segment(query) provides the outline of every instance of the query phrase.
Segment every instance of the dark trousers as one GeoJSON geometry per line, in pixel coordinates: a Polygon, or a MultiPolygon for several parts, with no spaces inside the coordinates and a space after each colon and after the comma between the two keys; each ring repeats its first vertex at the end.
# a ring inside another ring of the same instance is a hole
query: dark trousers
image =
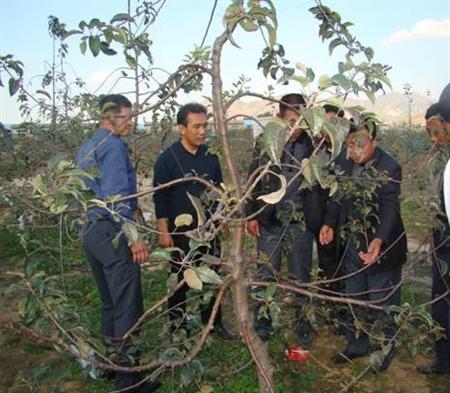
{"type": "MultiPolygon", "coordinates": [[[[111,220],[103,220],[89,224],[84,233],[83,244],[84,250],[91,267],[101,297],[101,331],[105,340],[112,342],[129,350],[130,346],[124,344],[120,338],[125,335],[143,313],[140,273],[139,267],[133,263],[131,253],[126,241],[122,235],[116,247],[112,242],[118,232],[111,220]]],[[[140,373],[123,373],[117,372],[116,377],[115,390],[122,389],[138,382],[140,378],[140,373]]],[[[131,365],[126,362],[122,365],[131,365]]]]}
{"type": "MultiPolygon", "coordinates": [[[[263,266],[258,273],[261,280],[267,281],[271,281],[275,280],[275,272],[280,272],[283,252],[286,254],[288,275],[289,278],[306,283],[310,281],[310,276],[312,265],[312,251],[314,235],[309,231],[301,229],[299,224],[295,223],[284,226],[278,223],[269,224],[267,223],[260,223],[260,237],[257,238],[257,247],[258,259],[271,264],[271,266],[263,266]]],[[[296,323],[295,330],[300,334],[307,334],[311,331],[311,327],[304,317],[304,310],[309,301],[308,297],[300,296],[296,296],[296,303],[299,308],[296,314],[296,323]]],[[[257,305],[254,313],[254,325],[257,330],[271,330],[271,320],[263,317],[259,317],[260,305],[257,305]]]]}
{"type": "MultiPolygon", "coordinates": [[[[323,279],[333,279],[337,278],[342,275],[342,269],[339,265],[340,261],[338,255],[338,249],[336,240],[334,240],[329,244],[325,245],[321,245],[319,241],[319,236],[317,233],[316,240],[318,255],[318,263],[320,271],[320,277],[323,279]]],[[[342,292],[343,288],[342,280],[327,284],[326,287],[331,290],[335,292],[342,292]]]]}
{"type": "Polygon", "coordinates": [[[291,224],[285,227],[280,224],[260,224],[260,236],[257,240],[257,250],[259,259],[268,259],[264,262],[270,262],[274,270],[269,267],[262,267],[260,277],[264,280],[274,280],[274,271],[280,273],[283,249],[286,250],[288,273],[289,278],[306,282],[310,282],[310,277],[312,262],[312,250],[313,234],[307,231],[300,230],[299,224],[291,224]]]}
{"type": "MultiPolygon", "coordinates": [[[[190,288],[186,283],[178,289],[168,300],[169,318],[171,322],[171,326],[172,332],[180,328],[184,328],[186,325],[186,310],[187,292],[190,288]]],[[[178,274],[178,283],[183,279],[183,273],[185,269],[181,263],[190,250],[188,237],[180,235],[174,235],[173,238],[174,242],[174,246],[180,248],[183,252],[173,252],[172,255],[171,272],[178,274]]],[[[218,243],[216,240],[211,243],[211,248],[201,247],[195,251],[194,263],[198,263],[202,255],[207,254],[218,256],[220,253],[218,243]]],[[[216,299],[213,295],[208,305],[201,308],[201,317],[203,324],[207,323],[211,314],[216,299]]],[[[221,308],[220,305],[213,325],[222,325],[222,317],[221,308]]]]}
{"type": "MultiPolygon", "coordinates": [[[[438,301],[432,304],[432,317],[444,330],[445,335],[446,336],[435,342],[436,357],[439,364],[444,368],[448,369],[450,365],[450,294],[448,294],[438,301]]],[[[437,249],[433,254],[432,277],[432,299],[438,298],[450,289],[450,246],[446,245],[445,246],[437,249]]],[[[438,246],[437,241],[435,246],[438,246]]]]}
{"type": "MultiPolygon", "coordinates": [[[[370,274],[366,270],[345,279],[345,295],[352,299],[371,301],[377,301],[384,300],[376,303],[377,306],[386,307],[390,305],[400,305],[400,288],[394,291],[394,287],[401,281],[402,267],[380,273],[370,274]]],[[[393,316],[388,314],[383,311],[379,311],[352,306],[353,312],[358,320],[372,323],[378,320],[383,320],[384,332],[386,343],[392,339],[396,330],[393,316]]],[[[368,351],[370,342],[367,334],[362,331],[357,334],[353,321],[346,330],[346,334],[348,345],[352,351],[363,353],[368,351]]],[[[355,272],[363,267],[356,248],[350,244],[347,249],[344,258],[344,270],[346,275],[355,272]]]]}

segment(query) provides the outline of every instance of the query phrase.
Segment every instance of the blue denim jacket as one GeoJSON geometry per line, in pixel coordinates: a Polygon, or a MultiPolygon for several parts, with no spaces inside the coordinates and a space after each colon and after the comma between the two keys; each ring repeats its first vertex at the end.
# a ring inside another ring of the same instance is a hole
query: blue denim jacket
{"type": "MultiPolygon", "coordinates": [[[[95,194],[97,199],[105,201],[110,197],[119,195],[122,197],[137,193],[136,177],[135,168],[129,157],[125,143],[119,136],[106,129],[99,129],[96,133],[83,144],[76,156],[75,162],[78,167],[86,171],[94,170],[95,179],[83,179],[87,187],[91,189],[95,194]]],[[[137,202],[136,197],[128,200],[116,203],[109,203],[108,208],[114,211],[114,220],[122,223],[127,220],[133,220],[133,213],[137,208],[137,202]]],[[[107,209],[100,207],[96,207],[88,209],[88,218],[91,222],[101,219],[113,219],[112,215],[107,209]]]]}

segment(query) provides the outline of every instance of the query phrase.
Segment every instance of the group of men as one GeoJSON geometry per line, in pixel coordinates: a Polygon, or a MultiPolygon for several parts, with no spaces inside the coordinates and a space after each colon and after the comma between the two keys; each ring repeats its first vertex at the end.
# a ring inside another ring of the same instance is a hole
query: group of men
{"type": "MultiPolygon", "coordinates": [[[[247,222],[248,232],[257,237],[257,249],[260,259],[270,263],[263,264],[260,273],[263,279],[271,279],[280,271],[281,255],[283,248],[287,251],[288,276],[297,282],[308,283],[311,275],[313,240],[316,239],[322,279],[335,283],[343,282],[343,289],[338,285],[328,286],[327,290],[339,296],[342,290],[349,298],[374,302],[380,307],[400,304],[401,265],[406,261],[406,238],[400,214],[400,196],[401,168],[397,161],[376,145],[377,126],[373,120],[367,119],[357,123],[351,123],[346,140],[346,146],[333,162],[334,172],[339,173],[338,179],[352,178],[354,186],[351,195],[344,195],[338,200],[327,197],[328,190],[321,190],[319,185],[309,188],[301,187],[302,177],[296,176],[304,159],[310,158],[313,151],[313,141],[307,131],[300,128],[293,131],[282,152],[279,171],[287,178],[289,186],[282,200],[269,208],[261,206],[258,202],[258,195],[280,187],[275,175],[266,176],[254,190],[253,198],[249,204],[247,214],[253,217],[259,210],[263,211],[247,222]],[[368,196],[363,179],[374,173],[385,175],[385,181],[379,181],[368,196]],[[346,224],[356,222],[365,223],[363,231],[352,233],[344,239],[343,230],[346,224]],[[369,205],[374,207],[372,215],[368,216],[366,210],[369,205]],[[367,199],[365,206],[359,206],[361,196],[367,199]],[[303,216],[304,226],[298,222],[303,216]]],[[[341,321],[347,340],[346,348],[332,358],[337,364],[369,353],[369,336],[364,330],[356,331],[354,320],[365,320],[368,316],[375,319],[386,318],[384,333],[386,344],[390,345],[395,333],[393,317],[381,312],[368,313],[362,308],[356,308],[341,321]]],[[[295,124],[305,106],[305,99],[299,94],[290,94],[281,98],[278,116],[289,124],[295,124]]],[[[307,298],[298,295],[296,303],[300,306],[297,311],[295,328],[300,346],[308,348],[311,344],[311,326],[303,310],[307,304],[307,298]]],[[[257,306],[255,313],[255,329],[262,339],[268,339],[272,332],[271,317],[261,316],[257,306]]],[[[256,151],[250,170],[255,171],[267,162],[267,157],[256,151]]],[[[329,121],[333,121],[333,117],[343,115],[341,110],[327,104],[324,108],[329,121]]],[[[395,350],[391,349],[381,365],[380,370],[387,369],[395,350]]],[[[324,134],[323,152],[330,148],[324,134]]]]}
{"type": "MultiPolygon", "coordinates": [[[[406,259],[406,237],[400,213],[401,167],[397,161],[376,144],[377,125],[369,119],[351,124],[344,149],[329,168],[342,179],[352,179],[360,189],[369,173],[380,175],[377,185],[367,197],[374,212],[369,218],[358,206],[357,195],[345,195],[338,200],[328,197],[328,190],[322,190],[319,186],[301,187],[304,180],[297,172],[303,159],[312,157],[314,143],[308,133],[295,125],[305,105],[305,99],[299,94],[288,94],[279,101],[279,116],[292,131],[280,158],[280,164],[258,183],[247,203],[247,232],[257,238],[258,260],[263,262],[257,274],[264,280],[274,280],[281,267],[282,253],[286,251],[289,278],[304,283],[310,282],[313,242],[316,241],[322,278],[329,281],[328,290],[340,292],[353,299],[369,301],[380,307],[369,312],[363,307],[352,307],[343,320],[347,342],[346,348],[333,358],[337,363],[368,354],[370,346],[368,332],[355,330],[355,321],[359,319],[384,319],[384,340],[389,350],[380,367],[380,371],[387,368],[395,352],[395,327],[392,315],[384,311],[388,305],[399,305],[402,265],[406,259]],[[278,204],[262,206],[257,197],[279,187],[278,181],[280,173],[286,177],[288,185],[285,195],[278,204]],[[343,227],[355,221],[364,222],[366,231],[343,236],[343,227]]],[[[84,179],[86,184],[106,205],[88,209],[88,223],[83,234],[83,245],[101,297],[101,331],[106,342],[130,349],[132,341],[123,339],[143,314],[139,265],[148,260],[149,252],[146,243],[139,240],[132,243],[123,235],[117,236],[125,223],[135,221],[138,210],[135,170],[122,137],[132,131],[132,103],[122,95],[103,96],[99,104],[101,113],[99,130],[83,144],[76,157],[77,166],[85,170],[95,169],[95,176],[84,179]],[[107,202],[110,196],[127,197],[119,202],[107,202]]],[[[206,254],[219,255],[221,245],[215,240],[192,251],[187,232],[197,227],[197,213],[191,198],[200,198],[207,188],[206,181],[218,186],[223,180],[218,157],[210,152],[205,144],[207,133],[207,110],[203,105],[193,103],[181,107],[177,115],[177,125],[181,138],[159,155],[154,168],[154,202],[159,234],[159,246],[172,250],[171,269],[182,280],[183,262],[188,254],[194,262],[206,254]],[[175,220],[182,214],[189,214],[193,220],[177,226],[175,220]],[[203,181],[185,180],[191,176],[201,177],[203,181]]],[[[435,262],[433,273],[433,296],[443,297],[433,304],[434,318],[448,331],[450,316],[449,310],[448,277],[435,269],[442,265],[435,262]]],[[[115,372],[115,389],[129,392],[153,392],[161,385],[158,381],[145,380],[140,373],[115,372]]],[[[170,297],[168,302],[172,333],[187,327],[186,310],[187,285],[182,285],[170,297]]],[[[450,138],[442,130],[450,130],[450,120],[440,106],[427,116],[427,128],[433,141],[450,142],[450,138]]],[[[298,307],[296,329],[300,346],[311,346],[311,326],[304,314],[307,298],[296,296],[298,307]]],[[[437,361],[429,367],[420,369],[426,372],[449,372],[449,341],[445,338],[436,344],[437,361]]],[[[450,240],[436,231],[434,261],[443,260],[450,264],[450,240]]],[[[255,329],[262,339],[268,340],[272,332],[271,318],[261,314],[256,306],[254,321],[255,329]]],[[[227,340],[235,336],[223,325],[220,308],[215,318],[213,331],[227,340]]],[[[254,172],[269,161],[256,149],[249,173],[254,172]]],[[[324,107],[330,122],[334,116],[342,117],[344,112],[330,105],[324,107]]],[[[209,322],[214,298],[201,311],[202,323],[209,322]]],[[[121,364],[127,366],[133,365],[127,358],[121,364]]],[[[320,148],[327,154],[327,142],[320,148]]]]}
{"type": "MultiPolygon", "coordinates": [[[[130,242],[124,234],[123,224],[136,221],[139,210],[137,200],[136,174],[125,143],[121,137],[129,134],[132,129],[132,103],[123,95],[107,95],[99,101],[101,115],[99,130],[83,144],[76,157],[76,163],[82,170],[95,172],[94,177],[86,177],[85,183],[96,195],[97,199],[107,202],[109,197],[118,196],[124,197],[122,201],[88,209],[88,222],[83,234],[84,250],[91,267],[101,298],[101,332],[105,341],[129,353],[132,348],[130,339],[123,339],[143,314],[142,297],[139,265],[148,261],[149,251],[144,241],[130,242]],[[118,244],[113,243],[118,236],[118,244]]],[[[159,247],[172,249],[171,267],[172,273],[177,273],[179,283],[183,279],[184,260],[189,254],[192,264],[206,254],[219,255],[219,244],[215,239],[192,252],[187,232],[197,227],[198,218],[190,197],[200,198],[206,189],[205,182],[218,186],[222,181],[222,174],[217,156],[209,152],[205,142],[207,131],[207,109],[200,104],[192,103],[181,107],[177,115],[177,124],[181,138],[159,155],[154,168],[154,187],[173,182],[170,186],[160,188],[154,194],[155,210],[159,232],[159,247]],[[191,222],[177,225],[176,218],[183,214],[191,216],[191,222]],[[190,176],[200,176],[204,182],[182,180],[190,176]]],[[[172,335],[181,329],[187,330],[186,295],[189,285],[183,284],[168,298],[168,308],[172,335]]],[[[146,381],[140,373],[116,372],[108,374],[115,377],[115,389],[128,392],[153,392],[160,386],[160,381],[146,381]]],[[[234,339],[235,335],[223,325],[220,307],[214,318],[213,332],[225,339],[234,339]]],[[[206,324],[209,320],[215,300],[213,296],[208,305],[201,310],[202,321],[206,324]]],[[[120,365],[133,366],[129,359],[124,359],[120,365]]]]}

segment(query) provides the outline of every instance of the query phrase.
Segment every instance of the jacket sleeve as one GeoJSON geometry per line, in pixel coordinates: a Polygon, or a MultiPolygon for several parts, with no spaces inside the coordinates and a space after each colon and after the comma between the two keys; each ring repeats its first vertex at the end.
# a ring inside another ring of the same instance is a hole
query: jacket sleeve
{"type": "MultiPolygon", "coordinates": [[[[247,178],[249,179],[258,169],[263,164],[263,160],[261,158],[261,139],[259,136],[256,140],[255,145],[253,152],[252,159],[249,169],[247,178]]],[[[248,216],[254,214],[258,210],[259,206],[256,197],[261,194],[262,189],[261,180],[254,187],[250,196],[246,204],[246,215],[248,216]]],[[[257,176],[257,173],[256,176],[253,176],[254,180],[257,176]]]]}
{"type": "Polygon", "coordinates": [[[396,164],[392,171],[388,171],[389,180],[382,185],[378,193],[378,203],[379,207],[378,212],[379,223],[377,227],[375,236],[382,239],[384,243],[388,243],[396,239],[391,239],[391,235],[395,226],[397,225],[400,214],[400,205],[399,201],[400,191],[400,186],[402,177],[400,164],[396,164]]]}
{"type": "MultiPolygon", "coordinates": [[[[339,221],[343,203],[344,203],[344,200],[337,201],[335,197],[330,197],[327,202],[326,211],[324,217],[323,224],[332,227],[335,231],[339,225],[339,221]]],[[[338,171],[342,171],[344,164],[347,160],[345,151],[343,150],[335,159],[330,166],[330,172],[335,173],[338,171]]],[[[335,179],[338,181],[338,185],[339,187],[340,176],[335,179]]],[[[347,176],[349,175],[344,173],[343,176],[347,176]]]]}

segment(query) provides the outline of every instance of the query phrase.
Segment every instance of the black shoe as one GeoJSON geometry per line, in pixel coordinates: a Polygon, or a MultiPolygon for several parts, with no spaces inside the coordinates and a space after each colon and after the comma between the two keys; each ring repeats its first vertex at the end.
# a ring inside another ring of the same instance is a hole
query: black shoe
{"type": "Polygon", "coordinates": [[[228,341],[237,340],[239,336],[235,333],[222,324],[218,324],[220,325],[215,325],[212,331],[214,333],[221,337],[224,340],[228,341]]]}
{"type": "Polygon", "coordinates": [[[101,371],[99,375],[99,378],[103,380],[111,381],[115,379],[116,373],[114,370],[109,369],[105,369],[101,371]]]}
{"type": "Polygon", "coordinates": [[[336,364],[343,364],[353,359],[366,356],[368,353],[368,351],[359,352],[353,351],[351,351],[346,348],[345,350],[336,354],[332,356],[332,361],[336,364]]]}
{"type": "Polygon", "coordinates": [[[311,347],[312,343],[311,337],[312,329],[311,325],[308,321],[302,320],[298,320],[298,321],[295,328],[297,339],[298,344],[301,348],[305,349],[309,349],[311,347]]]}
{"type": "Polygon", "coordinates": [[[136,393],[150,393],[155,391],[163,384],[158,380],[148,380],[137,387],[136,393]]]}
{"type": "Polygon", "coordinates": [[[395,347],[392,347],[388,353],[384,358],[378,370],[378,372],[382,372],[387,370],[391,363],[394,357],[395,357],[396,351],[395,347]]]}
{"type": "Polygon", "coordinates": [[[255,331],[256,333],[263,342],[268,342],[273,334],[273,331],[274,330],[260,327],[255,327],[255,331]]]}
{"type": "MultiPolygon", "coordinates": [[[[371,372],[373,373],[377,373],[386,371],[390,365],[394,357],[395,357],[396,351],[395,347],[392,347],[382,360],[380,365],[374,364],[371,365],[371,372]]],[[[382,349],[378,350],[382,352],[382,349]]]]}
{"type": "Polygon", "coordinates": [[[443,365],[436,359],[430,363],[417,366],[417,371],[424,374],[448,374],[450,373],[450,369],[449,365],[443,365]]]}
{"type": "Polygon", "coordinates": [[[305,333],[303,334],[298,334],[297,337],[298,345],[303,349],[307,349],[311,348],[312,342],[310,335],[311,334],[305,333]]]}

